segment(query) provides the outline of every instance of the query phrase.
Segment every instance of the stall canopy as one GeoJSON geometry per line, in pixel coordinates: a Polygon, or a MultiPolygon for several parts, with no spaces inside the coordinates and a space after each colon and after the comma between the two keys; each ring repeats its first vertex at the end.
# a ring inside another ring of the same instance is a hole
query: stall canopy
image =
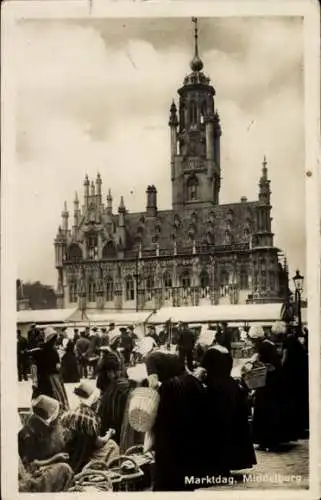
{"type": "MultiPolygon", "coordinates": [[[[94,323],[98,326],[113,323],[120,326],[127,325],[143,324],[147,322],[150,317],[153,313],[152,311],[142,311],[138,312],[130,311],[116,312],[96,313],[93,311],[86,311],[86,314],[82,316],[82,322],[91,324],[94,323]]],[[[73,318],[70,320],[73,321],[73,318]]]]}
{"type": "Polygon", "coordinates": [[[148,323],[155,324],[162,324],[169,320],[173,322],[183,321],[188,323],[217,322],[221,322],[225,321],[231,323],[251,322],[270,323],[280,319],[282,304],[278,303],[276,304],[222,305],[201,306],[191,307],[174,307],[162,308],[149,318],[148,323]]]}
{"type": "Polygon", "coordinates": [[[62,323],[70,320],[71,317],[76,313],[77,309],[45,309],[41,310],[28,310],[18,311],[17,316],[17,324],[30,324],[32,323],[41,324],[62,323]]]}

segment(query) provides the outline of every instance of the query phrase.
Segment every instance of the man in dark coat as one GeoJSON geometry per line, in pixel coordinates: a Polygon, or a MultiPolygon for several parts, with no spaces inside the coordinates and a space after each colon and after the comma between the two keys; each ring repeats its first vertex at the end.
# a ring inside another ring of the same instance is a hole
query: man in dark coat
{"type": "Polygon", "coordinates": [[[189,329],[187,324],[181,323],[178,328],[178,333],[177,344],[179,357],[183,366],[186,363],[189,370],[193,370],[193,352],[195,345],[196,339],[193,331],[189,329]]]}
{"type": "Polygon", "coordinates": [[[120,346],[123,350],[123,353],[125,364],[129,366],[131,354],[134,347],[134,341],[127,328],[120,328],[121,335],[120,342],[120,346]]]}
{"type": "Polygon", "coordinates": [[[91,369],[91,378],[94,378],[96,374],[96,368],[99,357],[100,351],[99,353],[100,343],[100,338],[98,334],[98,330],[96,326],[92,328],[92,333],[89,337],[90,346],[87,352],[88,363],[91,369]]]}

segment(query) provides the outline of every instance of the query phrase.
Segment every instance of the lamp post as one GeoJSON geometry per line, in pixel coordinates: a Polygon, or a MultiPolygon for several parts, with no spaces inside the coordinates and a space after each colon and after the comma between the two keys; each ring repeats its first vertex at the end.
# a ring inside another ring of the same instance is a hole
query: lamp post
{"type": "Polygon", "coordinates": [[[302,327],[301,306],[301,295],[303,290],[303,286],[304,278],[297,269],[295,276],[292,278],[295,286],[295,299],[297,307],[298,315],[298,332],[300,335],[302,331],[302,327]]]}

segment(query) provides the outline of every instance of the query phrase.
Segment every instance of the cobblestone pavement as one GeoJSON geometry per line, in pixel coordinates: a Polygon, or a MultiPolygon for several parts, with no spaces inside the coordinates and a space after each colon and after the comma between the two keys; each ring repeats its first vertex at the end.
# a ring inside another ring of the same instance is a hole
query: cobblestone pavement
{"type": "MultiPolygon", "coordinates": [[[[308,440],[302,440],[290,446],[290,445],[277,453],[275,452],[256,451],[257,465],[251,469],[232,473],[231,478],[215,478],[219,483],[208,483],[209,489],[251,489],[307,489],[309,485],[308,471],[309,469],[309,444],[308,440]],[[227,481],[234,484],[226,484],[226,479],[227,481]]],[[[30,407],[31,390],[31,381],[26,382],[20,382],[18,396],[19,400],[18,405],[19,408],[26,408],[30,407]]],[[[66,390],[71,408],[78,404],[78,398],[72,393],[76,384],[65,384],[66,390]]],[[[96,383],[92,380],[93,385],[96,383]]]]}
{"type": "Polygon", "coordinates": [[[218,484],[211,489],[231,488],[244,489],[307,489],[309,486],[309,444],[308,440],[301,440],[294,444],[289,445],[278,452],[268,452],[256,450],[257,464],[251,469],[232,473],[229,480],[234,483],[227,486],[222,484],[218,484]]]}

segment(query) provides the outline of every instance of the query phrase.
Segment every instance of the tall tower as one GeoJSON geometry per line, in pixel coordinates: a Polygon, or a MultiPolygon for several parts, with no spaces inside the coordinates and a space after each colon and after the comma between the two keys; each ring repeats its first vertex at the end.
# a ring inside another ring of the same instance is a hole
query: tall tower
{"type": "Polygon", "coordinates": [[[198,31],[197,18],[192,18],[195,26],[194,41],[194,56],[190,64],[191,72],[184,80],[183,86],[178,90],[179,100],[178,117],[175,102],[170,106],[170,114],[169,125],[171,133],[171,154],[172,204],[174,209],[192,208],[196,206],[215,205],[219,203],[220,180],[220,142],[221,130],[218,113],[215,109],[214,102],[215,89],[210,84],[210,79],[202,72],[203,63],[199,56],[198,41],[198,31]]]}
{"type": "Polygon", "coordinates": [[[278,301],[280,289],[279,276],[278,249],[274,247],[273,238],[273,234],[271,226],[271,199],[270,181],[268,178],[267,162],[264,156],[261,177],[259,183],[258,203],[255,210],[256,214],[255,229],[252,239],[252,260],[253,278],[252,283],[254,292],[257,296],[259,301],[269,302],[278,301]]]}

